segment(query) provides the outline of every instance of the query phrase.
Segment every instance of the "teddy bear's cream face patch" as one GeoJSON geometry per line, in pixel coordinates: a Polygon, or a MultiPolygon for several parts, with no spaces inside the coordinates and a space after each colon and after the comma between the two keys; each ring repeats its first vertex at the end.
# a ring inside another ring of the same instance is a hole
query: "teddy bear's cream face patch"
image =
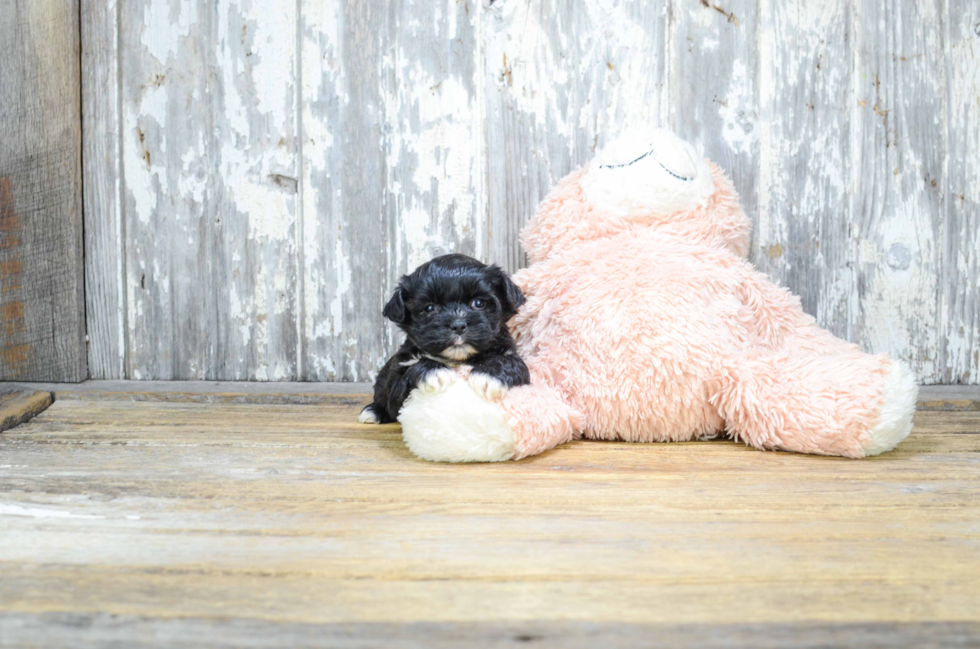
{"type": "Polygon", "coordinates": [[[715,190],[708,164],[691,145],[664,128],[653,131],[626,133],[609,144],[596,156],[582,180],[582,185],[586,195],[596,206],[608,213],[625,218],[674,213],[693,209],[705,203],[715,190]]]}

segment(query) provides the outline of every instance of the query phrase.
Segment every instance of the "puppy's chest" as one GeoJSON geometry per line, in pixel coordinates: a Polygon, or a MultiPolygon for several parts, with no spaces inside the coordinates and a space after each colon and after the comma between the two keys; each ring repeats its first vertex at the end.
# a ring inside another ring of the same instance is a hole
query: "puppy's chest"
{"type": "Polygon", "coordinates": [[[463,376],[468,375],[472,370],[472,365],[467,361],[457,361],[438,356],[433,355],[422,352],[418,352],[406,360],[399,363],[400,367],[406,369],[418,363],[423,359],[427,359],[432,360],[447,366],[463,376]]]}

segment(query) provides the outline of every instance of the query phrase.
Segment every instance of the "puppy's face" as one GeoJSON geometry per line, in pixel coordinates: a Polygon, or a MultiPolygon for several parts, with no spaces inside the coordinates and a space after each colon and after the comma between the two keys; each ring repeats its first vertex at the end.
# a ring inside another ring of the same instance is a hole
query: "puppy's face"
{"type": "Polygon", "coordinates": [[[447,255],[435,259],[421,266],[412,273],[403,277],[384,311],[384,315],[396,323],[416,345],[428,354],[454,361],[464,361],[489,347],[500,330],[524,302],[524,297],[506,274],[495,266],[488,266],[465,255],[447,255]]]}

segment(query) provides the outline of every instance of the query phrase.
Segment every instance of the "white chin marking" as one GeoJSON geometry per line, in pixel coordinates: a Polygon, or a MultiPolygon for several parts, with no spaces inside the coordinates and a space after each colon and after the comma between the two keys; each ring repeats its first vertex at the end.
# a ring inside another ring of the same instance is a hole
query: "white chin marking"
{"type": "Polygon", "coordinates": [[[399,414],[403,438],[411,452],[422,459],[441,462],[492,462],[510,460],[516,453],[516,442],[503,410],[498,404],[484,399],[477,395],[467,382],[457,380],[444,391],[433,393],[414,390],[405,402],[399,414]]]}
{"type": "Polygon", "coordinates": [[[707,162],[691,145],[665,128],[652,131],[627,133],[607,145],[594,159],[581,183],[587,196],[597,207],[615,216],[633,217],[689,211],[701,205],[714,193],[715,189],[707,162]]]}
{"type": "Polygon", "coordinates": [[[509,387],[499,380],[486,374],[475,372],[470,375],[468,380],[469,384],[474,391],[481,396],[487,399],[496,399],[505,395],[509,387]]]}
{"type": "Polygon", "coordinates": [[[358,422],[362,424],[378,424],[379,420],[373,409],[369,406],[362,409],[358,417],[358,422]]]}
{"type": "Polygon", "coordinates": [[[916,406],[918,387],[915,378],[908,366],[900,361],[893,361],[890,369],[883,382],[881,404],[877,421],[873,428],[868,432],[869,439],[864,448],[865,456],[877,455],[893,449],[911,433],[913,416],[916,406]]]}
{"type": "Polygon", "coordinates": [[[462,361],[466,360],[476,353],[476,348],[465,344],[457,346],[456,345],[448,347],[441,352],[442,357],[455,361],[462,361]]]}

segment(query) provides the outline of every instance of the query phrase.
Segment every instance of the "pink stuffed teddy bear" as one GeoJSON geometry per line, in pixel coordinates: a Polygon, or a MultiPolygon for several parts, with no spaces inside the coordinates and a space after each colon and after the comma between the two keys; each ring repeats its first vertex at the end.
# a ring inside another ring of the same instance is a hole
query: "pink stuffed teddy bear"
{"type": "Polygon", "coordinates": [[[419,387],[407,399],[399,417],[407,445],[419,458],[450,462],[502,461],[534,455],[576,438],[652,442],[703,440],[723,435],[757,448],[858,458],[890,451],[910,433],[918,388],[907,366],[884,355],[870,355],[824,331],[801,309],[800,300],[746,262],[750,226],[728,177],[673,134],[663,130],[620,139],[605,149],[591,164],[566,176],[543,201],[521,237],[531,265],[513,276],[528,300],[510,324],[520,352],[531,372],[532,384],[507,390],[483,380],[470,381],[465,367],[450,382],[419,387]]]}

